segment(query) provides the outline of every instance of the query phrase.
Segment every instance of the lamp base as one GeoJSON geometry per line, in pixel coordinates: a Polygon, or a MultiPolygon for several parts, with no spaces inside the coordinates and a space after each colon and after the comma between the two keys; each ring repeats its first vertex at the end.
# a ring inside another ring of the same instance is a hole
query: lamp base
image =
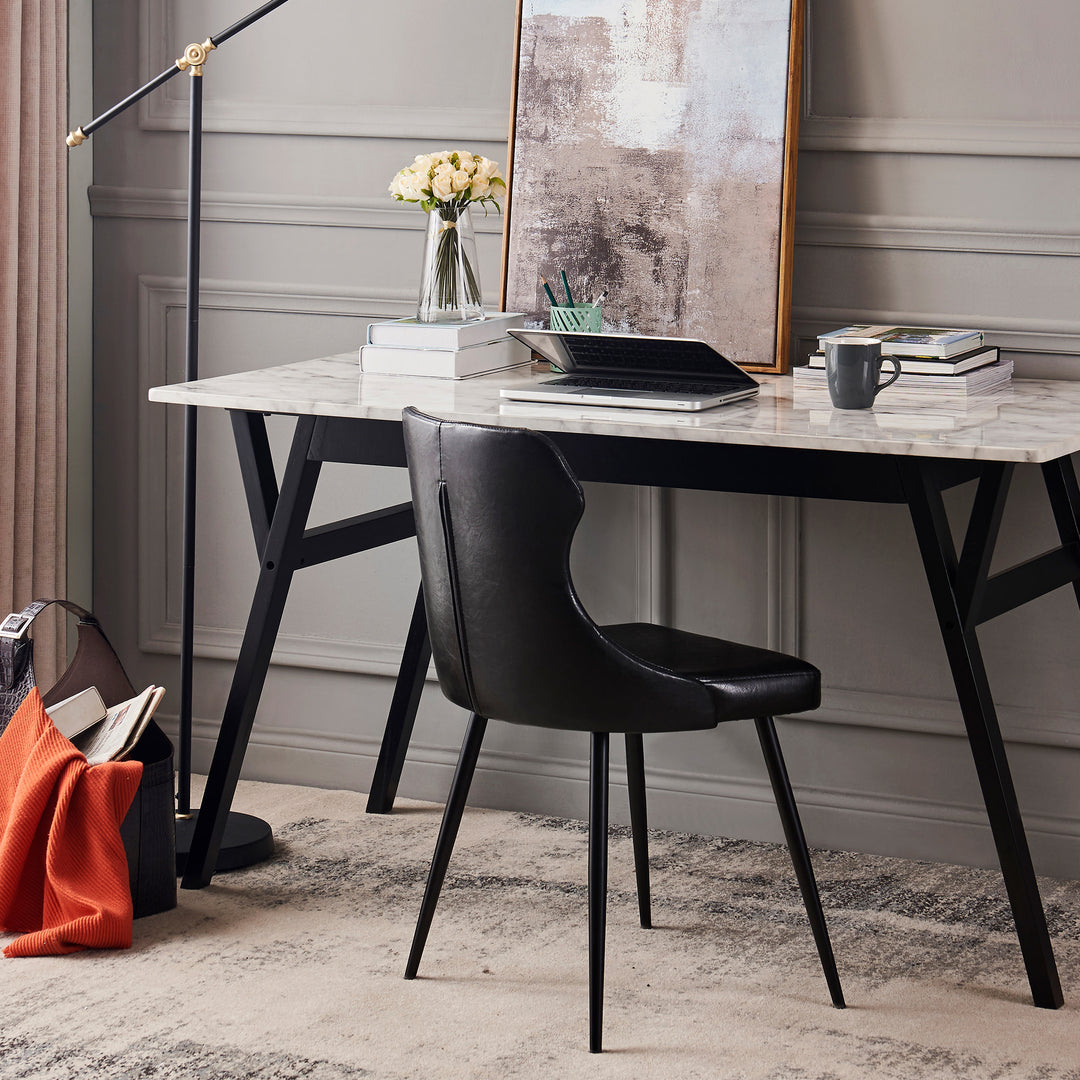
{"type": "MultiPolygon", "coordinates": [[[[227,818],[222,841],[214,869],[215,873],[239,869],[265,861],[275,853],[272,830],[269,824],[261,819],[243,813],[229,812],[227,818]]],[[[182,876],[185,872],[199,811],[194,811],[189,818],[179,818],[175,820],[176,843],[176,864],[177,876],[182,876]]]]}

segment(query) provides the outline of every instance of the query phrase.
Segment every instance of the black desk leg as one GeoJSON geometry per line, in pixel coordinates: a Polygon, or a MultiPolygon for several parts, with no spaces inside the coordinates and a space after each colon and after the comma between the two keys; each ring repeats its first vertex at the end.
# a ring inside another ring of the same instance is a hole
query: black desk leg
{"type": "Polygon", "coordinates": [[[956,553],[940,492],[918,459],[906,459],[900,465],[906,496],[960,704],[1009,899],[1035,1005],[1046,1008],[1060,1008],[1063,999],[1042,904],[974,624],[964,620],[956,588],[958,568],[956,553]]]}
{"type": "Polygon", "coordinates": [[[292,577],[299,564],[305,527],[321,466],[320,462],[307,459],[316,421],[315,417],[298,418],[281,488],[262,555],[261,568],[193,837],[182,883],[184,889],[200,888],[209,884],[214,871],[228,812],[233,798],[292,577]]]}
{"type": "MultiPolygon", "coordinates": [[[[1044,480],[1062,545],[1073,546],[1080,544],[1080,493],[1071,458],[1064,457],[1042,465],[1044,480]]],[[[1080,580],[1074,580],[1073,587],[1077,600],[1080,605],[1080,580]]]]}
{"type": "Polygon", "coordinates": [[[422,585],[418,592],[370,791],[366,809],[367,813],[388,813],[392,810],[422,691],[424,686],[431,650],[428,635],[422,585]]]}

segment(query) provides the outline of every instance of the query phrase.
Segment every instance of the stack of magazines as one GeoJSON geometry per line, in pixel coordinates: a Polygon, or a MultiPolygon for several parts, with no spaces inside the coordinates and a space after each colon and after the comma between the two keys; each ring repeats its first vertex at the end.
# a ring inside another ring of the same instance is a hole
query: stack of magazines
{"type": "MultiPolygon", "coordinates": [[[[984,345],[982,330],[859,325],[853,325],[819,336],[819,352],[810,356],[808,366],[793,369],[793,380],[797,394],[803,391],[827,391],[823,338],[852,337],[881,339],[883,357],[897,357],[902,369],[899,379],[877,399],[876,406],[887,398],[892,404],[936,402],[963,403],[974,395],[982,395],[1009,385],[1013,371],[1012,360],[1000,357],[997,347],[984,345]]],[[[892,366],[886,359],[882,365],[882,381],[892,374],[892,366]]]]}

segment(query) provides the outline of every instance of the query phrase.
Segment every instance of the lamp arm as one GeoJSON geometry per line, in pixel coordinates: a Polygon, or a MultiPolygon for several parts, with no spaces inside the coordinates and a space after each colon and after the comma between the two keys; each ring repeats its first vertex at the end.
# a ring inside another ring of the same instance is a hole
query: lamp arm
{"type": "Polygon", "coordinates": [[[271,11],[284,4],[288,0],[270,0],[220,33],[208,38],[202,43],[189,45],[185,50],[184,56],[143,86],[102,114],[84,125],[78,127],[67,136],[66,143],[71,148],[79,146],[97,129],[105,125],[115,117],[181,72],[190,69],[192,75],[202,75],[202,65],[208,53],[271,11]]]}
{"type": "Polygon", "coordinates": [[[286,2],[286,0],[269,0],[269,1],[233,24],[225,30],[210,39],[214,46],[219,46],[231,37],[286,2]]]}

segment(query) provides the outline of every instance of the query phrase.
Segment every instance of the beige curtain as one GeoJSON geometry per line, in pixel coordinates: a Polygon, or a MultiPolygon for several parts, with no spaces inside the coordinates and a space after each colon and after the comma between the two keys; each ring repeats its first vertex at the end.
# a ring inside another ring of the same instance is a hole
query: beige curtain
{"type": "MultiPolygon", "coordinates": [[[[66,0],[0,0],[0,141],[0,539],[0,617],[38,597],[65,596],[66,462],[66,147],[66,0]]],[[[40,686],[50,687],[64,653],[65,621],[44,616],[34,625],[35,663],[40,686]]]]}

